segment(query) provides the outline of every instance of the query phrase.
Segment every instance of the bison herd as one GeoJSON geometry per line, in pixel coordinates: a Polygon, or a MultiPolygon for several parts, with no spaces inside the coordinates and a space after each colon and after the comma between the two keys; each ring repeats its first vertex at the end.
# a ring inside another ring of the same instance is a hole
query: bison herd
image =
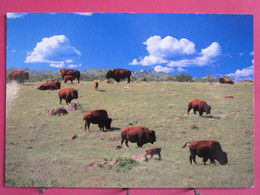
{"type": "MultiPolygon", "coordinates": [[[[223,151],[219,142],[212,140],[203,140],[201,141],[188,142],[182,147],[185,148],[187,144],[189,144],[190,156],[190,163],[195,162],[193,163],[197,164],[195,160],[196,155],[203,158],[204,166],[208,159],[214,164],[216,159],[219,163],[219,164],[224,165],[228,163],[227,154],[223,151]]],[[[128,147],[128,142],[136,143],[138,147],[142,147],[144,144],[149,143],[153,144],[156,140],[156,135],[154,130],[150,130],[144,126],[136,126],[132,127],[127,127],[122,129],[121,134],[121,147],[124,143],[128,147]]],[[[87,112],[83,118],[85,131],[87,127],[90,132],[90,123],[94,124],[98,124],[99,129],[104,131],[104,128],[109,129],[111,128],[112,118],[108,117],[107,111],[100,109],[87,112]]],[[[65,88],[61,89],[61,84],[58,80],[51,80],[41,85],[36,89],[41,90],[59,90],[58,95],[61,105],[63,98],[68,105],[74,99],[78,99],[78,91],[71,88],[65,88]]],[[[189,113],[192,108],[195,115],[197,110],[201,117],[204,111],[206,114],[210,114],[211,110],[211,106],[204,101],[199,99],[192,99],[188,104],[187,113],[189,116],[189,113]]],[[[131,71],[123,69],[112,69],[107,72],[106,77],[108,79],[112,78],[119,83],[121,79],[127,79],[128,84],[130,81],[131,71]]],[[[72,84],[75,79],[80,83],[80,73],[78,70],[64,69],[60,70],[61,77],[65,83],[70,80],[72,84]]],[[[24,80],[29,80],[29,73],[22,70],[16,70],[9,73],[8,76],[10,80],[15,80],[20,83],[24,85],[24,80]]],[[[150,154],[152,158],[154,154],[157,154],[161,160],[161,148],[155,147],[149,149],[145,151],[145,157],[150,154]]],[[[226,84],[234,84],[233,80],[228,80],[221,77],[219,79],[219,83],[226,84]]],[[[94,89],[98,91],[98,82],[94,80],[94,89]]],[[[225,96],[225,98],[233,98],[233,96],[225,96]]],[[[114,83],[108,80],[107,83],[112,84],[114,83]]]]}

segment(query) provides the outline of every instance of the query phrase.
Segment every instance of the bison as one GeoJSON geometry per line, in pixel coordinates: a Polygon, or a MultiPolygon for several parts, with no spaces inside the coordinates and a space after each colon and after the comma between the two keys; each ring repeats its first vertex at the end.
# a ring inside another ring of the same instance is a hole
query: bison
{"type": "Polygon", "coordinates": [[[216,160],[222,165],[228,164],[227,153],[223,151],[219,142],[212,140],[204,140],[200,141],[197,141],[189,142],[185,143],[185,145],[181,148],[185,148],[188,143],[190,143],[189,147],[190,153],[190,162],[192,165],[192,161],[196,164],[197,164],[195,160],[196,155],[197,155],[202,158],[205,166],[207,161],[209,158],[211,163],[215,164],[215,160],[216,160]]]}
{"type": "Polygon", "coordinates": [[[62,104],[62,99],[65,99],[66,103],[67,104],[68,104],[72,101],[70,100],[77,99],[78,99],[78,91],[73,89],[74,88],[63,88],[65,89],[61,89],[58,93],[59,98],[60,100],[60,104],[62,104]]]}
{"type": "Polygon", "coordinates": [[[68,83],[67,82],[69,79],[73,85],[73,80],[75,80],[75,77],[71,75],[67,75],[65,76],[64,77],[64,83],[68,83]]]}
{"type": "Polygon", "coordinates": [[[132,142],[133,143],[137,143],[138,148],[139,147],[143,147],[142,146],[147,143],[151,143],[153,144],[156,140],[155,131],[151,130],[150,131],[147,127],[141,126],[136,126],[134,127],[127,127],[122,130],[121,135],[121,147],[125,140],[125,143],[128,148],[128,141],[132,142]]]}
{"type": "Polygon", "coordinates": [[[57,80],[52,80],[50,81],[49,81],[41,85],[36,89],[40,90],[55,90],[60,89],[61,83],[57,80]]]}
{"type": "Polygon", "coordinates": [[[219,81],[219,83],[224,84],[234,84],[234,82],[232,80],[226,79],[222,77],[218,79],[219,81]]]}
{"type": "Polygon", "coordinates": [[[61,69],[60,71],[62,79],[64,80],[64,77],[68,75],[72,76],[78,80],[78,84],[79,83],[80,77],[80,72],[78,70],[66,69],[61,69]]]}
{"type": "Polygon", "coordinates": [[[145,151],[145,157],[147,157],[147,155],[151,155],[151,160],[153,156],[153,155],[158,154],[160,160],[161,158],[161,153],[160,155],[161,150],[162,149],[158,147],[154,147],[152,148],[151,148],[145,151]]]}
{"type": "Polygon", "coordinates": [[[98,127],[104,131],[104,126],[106,129],[110,129],[111,127],[112,118],[109,118],[106,110],[100,109],[99,110],[95,110],[88,112],[84,115],[83,121],[85,121],[85,126],[84,124],[85,129],[85,131],[87,126],[90,133],[90,127],[89,129],[90,123],[97,124],[98,124],[98,127]]]}
{"type": "Polygon", "coordinates": [[[94,86],[94,90],[98,90],[98,85],[99,85],[98,81],[95,81],[93,82],[94,86]]]}
{"type": "Polygon", "coordinates": [[[193,109],[194,114],[196,114],[196,111],[199,111],[199,115],[202,116],[203,112],[206,112],[206,114],[210,114],[211,108],[212,107],[205,102],[205,101],[198,99],[195,99],[191,100],[188,104],[187,114],[189,115],[190,110],[193,109]]]}
{"type": "Polygon", "coordinates": [[[14,80],[22,84],[24,84],[24,80],[29,80],[29,73],[22,70],[14,70],[16,71],[12,71],[8,74],[9,80],[14,80]]]}
{"type": "Polygon", "coordinates": [[[120,79],[124,79],[126,78],[128,79],[128,83],[130,83],[130,81],[131,71],[123,69],[111,69],[113,70],[109,70],[106,75],[107,80],[108,79],[111,78],[115,79],[115,81],[119,83],[120,81],[120,79]]]}

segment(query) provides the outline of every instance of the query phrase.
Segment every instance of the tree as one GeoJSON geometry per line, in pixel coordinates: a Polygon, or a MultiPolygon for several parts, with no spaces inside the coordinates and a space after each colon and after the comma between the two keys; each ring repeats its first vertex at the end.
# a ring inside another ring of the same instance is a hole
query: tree
{"type": "Polygon", "coordinates": [[[192,80],[192,76],[190,74],[186,74],[182,73],[183,74],[179,74],[175,77],[176,79],[176,81],[181,82],[191,82],[192,80]]]}

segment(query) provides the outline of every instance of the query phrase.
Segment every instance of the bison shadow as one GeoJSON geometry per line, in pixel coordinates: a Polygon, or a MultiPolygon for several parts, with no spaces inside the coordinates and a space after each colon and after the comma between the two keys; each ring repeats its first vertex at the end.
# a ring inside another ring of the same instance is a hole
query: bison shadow
{"type": "Polygon", "coordinates": [[[222,119],[218,116],[214,116],[210,115],[211,116],[201,116],[204,118],[209,118],[218,119],[222,119]]]}
{"type": "Polygon", "coordinates": [[[104,132],[114,131],[121,130],[121,128],[116,127],[112,127],[109,129],[104,130],[104,132]]]}
{"type": "Polygon", "coordinates": [[[107,92],[104,90],[98,90],[98,92],[107,92]]]}

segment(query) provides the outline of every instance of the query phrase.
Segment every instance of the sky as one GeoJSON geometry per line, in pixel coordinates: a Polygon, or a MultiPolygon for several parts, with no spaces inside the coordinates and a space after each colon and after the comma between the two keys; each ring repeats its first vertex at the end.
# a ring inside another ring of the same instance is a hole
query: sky
{"type": "Polygon", "coordinates": [[[124,68],[132,71],[145,70],[170,73],[176,75],[182,73],[189,74],[193,77],[205,77],[211,73],[218,78],[223,75],[231,76],[237,81],[254,79],[253,15],[201,14],[125,13],[7,13],[7,68],[28,68],[32,70],[39,70],[46,69],[57,70],[64,68],[83,70],[95,68],[124,68]]]}

